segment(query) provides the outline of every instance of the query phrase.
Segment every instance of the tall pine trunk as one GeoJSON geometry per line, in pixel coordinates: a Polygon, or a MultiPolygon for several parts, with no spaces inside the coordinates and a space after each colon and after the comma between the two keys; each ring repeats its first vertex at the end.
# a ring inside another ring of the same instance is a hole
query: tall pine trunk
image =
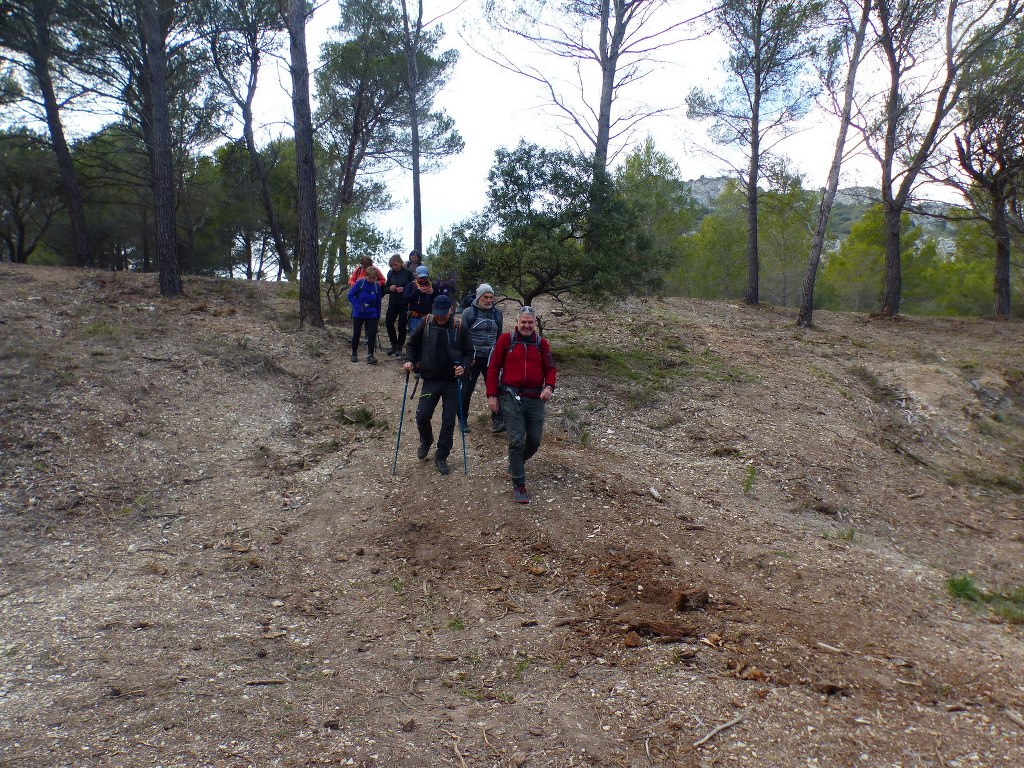
{"type": "Polygon", "coordinates": [[[885,277],[881,311],[882,315],[888,317],[896,317],[899,312],[902,286],[901,253],[900,243],[901,211],[890,198],[883,194],[884,235],[885,253],[885,277]]]}
{"type": "Polygon", "coordinates": [[[176,296],[184,292],[179,272],[174,194],[174,183],[169,110],[167,92],[167,67],[166,44],[161,21],[161,13],[157,8],[157,0],[141,0],[141,14],[142,30],[145,41],[150,93],[149,113],[154,206],[154,232],[161,296],[176,296]]]}
{"type": "Polygon", "coordinates": [[[252,99],[254,95],[254,90],[249,95],[248,100],[243,106],[243,132],[245,144],[252,168],[259,186],[260,198],[264,208],[281,267],[284,271],[290,273],[292,268],[286,247],[279,219],[270,192],[268,175],[259,154],[255,141],[253,127],[252,99]]]}
{"type": "Polygon", "coordinates": [[[406,0],[402,1],[405,50],[407,62],[407,71],[406,86],[409,110],[410,126],[410,146],[412,170],[413,196],[413,249],[419,253],[423,254],[422,237],[422,210],[420,168],[419,101],[420,83],[417,57],[419,50],[419,42],[422,30],[422,0],[417,3],[418,13],[414,24],[409,14],[406,0]]]}
{"type": "Polygon", "coordinates": [[[52,16],[53,4],[33,15],[35,35],[35,45],[32,55],[33,68],[43,99],[47,124],[56,158],[59,173],[61,196],[69,217],[71,238],[76,265],[91,268],[94,264],[85,218],[83,201],[80,187],[70,151],[63,128],[58,102],[50,71],[51,39],[49,21],[52,16]]]}
{"type": "Polygon", "coordinates": [[[1011,247],[1011,235],[1006,213],[1006,201],[1002,195],[993,194],[991,225],[996,247],[994,285],[995,301],[993,306],[996,317],[1005,318],[1009,316],[1011,307],[1010,259],[1011,247]]]}
{"type": "Polygon", "coordinates": [[[844,89],[844,102],[832,162],[819,208],[818,216],[807,267],[802,287],[801,299],[797,322],[801,327],[810,327],[813,317],[813,298],[816,276],[824,246],[828,222],[838,189],[846,138],[851,120],[855,84],[868,23],[870,18],[871,0],[862,0],[862,15],[856,32],[844,89]]]}
{"type": "Polygon", "coordinates": [[[308,63],[305,30],[305,0],[288,0],[287,21],[290,43],[293,118],[297,160],[297,177],[298,237],[297,257],[300,273],[299,289],[300,313],[300,325],[321,328],[324,324],[322,315],[320,286],[321,266],[318,252],[317,213],[308,63]]]}
{"type": "Polygon", "coordinates": [[[747,239],[746,244],[747,282],[744,300],[747,305],[757,305],[759,301],[758,206],[758,191],[760,160],[759,139],[759,115],[755,100],[755,107],[752,112],[750,155],[747,177],[747,239]]]}

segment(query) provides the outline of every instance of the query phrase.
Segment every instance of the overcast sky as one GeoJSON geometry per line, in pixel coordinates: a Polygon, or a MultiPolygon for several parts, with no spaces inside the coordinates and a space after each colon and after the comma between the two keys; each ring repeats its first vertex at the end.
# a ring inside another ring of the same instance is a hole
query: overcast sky
{"type": "MultiPolygon", "coordinates": [[[[473,50],[490,51],[496,37],[480,14],[481,0],[425,0],[425,19],[441,17],[446,34],[441,49],[456,48],[461,54],[451,81],[441,93],[435,105],[451,115],[465,143],[465,152],[448,160],[442,171],[422,175],[424,245],[425,249],[439,232],[482,210],[486,201],[486,178],[497,148],[515,146],[521,138],[552,148],[572,147],[568,122],[554,116],[539,85],[498,66],[473,50]]],[[[633,138],[638,142],[651,134],[657,149],[675,160],[684,179],[729,174],[728,163],[707,152],[729,152],[709,142],[701,125],[685,119],[684,100],[694,86],[715,90],[724,80],[721,62],[727,50],[718,38],[707,37],[678,43],[658,53],[660,61],[646,78],[622,93],[621,98],[670,112],[643,121],[633,138]]],[[[834,121],[818,113],[805,121],[805,129],[779,147],[805,176],[806,187],[822,186],[831,158],[835,132],[834,121]]],[[[291,133],[290,79],[287,70],[288,45],[285,39],[275,71],[271,66],[261,74],[256,107],[257,122],[263,125],[263,140],[291,133]]],[[[377,225],[396,234],[409,250],[412,236],[411,174],[397,169],[386,177],[398,207],[378,218],[377,225]]],[[[312,71],[320,64],[320,47],[339,18],[338,0],[324,0],[307,27],[307,47],[312,71]]],[[[846,164],[841,185],[877,185],[879,172],[869,159],[863,158],[846,164]]],[[[501,50],[510,57],[535,64],[558,77],[557,63],[540,57],[534,50],[505,37],[500,40],[501,50]]],[[[110,120],[110,115],[80,114],[68,117],[73,135],[86,135],[110,120]]],[[[694,12],[704,0],[693,3],[670,3],[663,16],[662,27],[694,12]]],[[[745,164],[741,153],[732,150],[733,163],[745,164]]],[[[629,150],[621,142],[611,150],[629,150]]],[[[596,95],[595,84],[587,90],[596,95]]]]}
{"type": "MultiPolygon", "coordinates": [[[[490,62],[472,49],[489,50],[485,24],[479,16],[479,0],[469,0],[458,6],[456,0],[426,0],[426,17],[442,15],[446,36],[442,48],[457,48],[461,54],[453,77],[436,104],[452,116],[465,142],[465,152],[449,160],[442,171],[422,176],[425,249],[440,231],[471,216],[485,205],[486,177],[497,148],[514,146],[522,138],[550,147],[568,146],[566,123],[546,110],[539,86],[490,62]]],[[[665,61],[625,95],[656,108],[677,107],[673,113],[645,120],[635,138],[641,140],[650,133],[657,148],[677,161],[684,179],[727,174],[727,165],[704,150],[724,151],[708,142],[701,126],[686,119],[683,101],[693,86],[713,88],[725,78],[720,65],[726,49],[718,40],[709,38],[678,43],[659,55],[665,61]]],[[[831,159],[834,130],[830,121],[818,116],[808,122],[807,130],[784,145],[798,169],[806,174],[806,186],[822,185],[831,159]]],[[[411,174],[396,171],[387,177],[398,208],[377,220],[383,228],[394,231],[409,249],[412,237],[411,174]]],[[[311,69],[319,64],[319,49],[330,27],[338,22],[338,4],[331,1],[317,10],[307,30],[311,69]]],[[[870,165],[862,162],[846,171],[843,184],[876,184],[870,165]]],[[[279,91],[268,110],[283,109],[279,124],[288,121],[289,100],[282,86],[267,84],[279,91]]],[[[679,13],[693,14],[694,5],[680,3],[679,13]]],[[[519,54],[540,60],[530,49],[518,48],[519,54]]],[[[505,53],[514,53],[509,40],[501,41],[505,53]]]]}

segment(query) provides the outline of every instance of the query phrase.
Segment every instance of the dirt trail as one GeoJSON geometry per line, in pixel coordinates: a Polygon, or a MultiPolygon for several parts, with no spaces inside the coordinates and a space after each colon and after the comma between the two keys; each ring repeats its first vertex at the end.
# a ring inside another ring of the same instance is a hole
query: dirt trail
{"type": "Polygon", "coordinates": [[[1024,633],[988,606],[951,598],[945,580],[963,573],[993,592],[1024,586],[1024,323],[955,319],[880,320],[821,312],[816,330],[798,330],[789,311],[686,300],[620,302],[608,310],[547,308],[543,319],[562,368],[540,455],[527,467],[534,503],[512,504],[502,438],[488,434],[482,396],[474,397],[466,476],[458,440],[447,478],[415,459],[415,425],[407,416],[396,478],[390,473],[404,374],[390,357],[377,366],[348,362],[348,327],[296,331],[297,300],[288,286],[191,278],[183,300],[161,300],[153,276],[1,265],[0,283],[0,766],[867,766],[1024,766],[1024,633]]]}

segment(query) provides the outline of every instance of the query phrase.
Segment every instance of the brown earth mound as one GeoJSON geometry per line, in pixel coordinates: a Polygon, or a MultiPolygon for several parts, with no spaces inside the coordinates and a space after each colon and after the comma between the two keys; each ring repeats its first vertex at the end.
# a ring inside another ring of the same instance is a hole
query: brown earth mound
{"type": "Polygon", "coordinates": [[[294,287],[192,278],[183,299],[161,300],[153,276],[0,265],[0,269],[0,766],[30,766],[1024,766],[1024,591],[1024,483],[1024,323],[960,319],[879,319],[819,312],[817,329],[798,330],[789,311],[686,300],[620,302],[605,309],[548,307],[542,319],[562,369],[541,452],[527,467],[533,504],[512,503],[502,437],[489,434],[482,393],[473,399],[465,475],[458,441],[447,478],[415,459],[415,425],[407,415],[395,476],[391,470],[405,378],[396,362],[350,363],[348,324],[299,332],[294,287]],[[946,580],[962,574],[966,585],[1007,600],[954,599],[946,580]]]}

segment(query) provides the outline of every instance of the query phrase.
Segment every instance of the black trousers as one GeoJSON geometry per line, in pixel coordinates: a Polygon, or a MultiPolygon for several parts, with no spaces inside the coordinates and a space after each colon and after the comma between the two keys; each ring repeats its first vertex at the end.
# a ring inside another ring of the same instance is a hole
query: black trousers
{"type": "Polygon", "coordinates": [[[453,436],[458,413],[458,386],[456,380],[423,379],[420,397],[416,412],[416,421],[421,445],[429,447],[433,442],[432,418],[439,401],[442,403],[441,427],[438,438],[435,458],[446,459],[450,454],[453,444],[453,436]]]}
{"type": "Polygon", "coordinates": [[[388,306],[385,318],[385,327],[392,347],[399,349],[405,345],[407,334],[407,327],[408,315],[407,304],[398,301],[393,297],[388,299],[388,306]]]}
{"type": "MultiPolygon", "coordinates": [[[[474,360],[473,364],[467,367],[467,372],[463,382],[463,400],[462,415],[464,420],[468,425],[470,419],[469,410],[471,398],[477,385],[478,381],[482,376],[486,384],[487,358],[485,355],[483,359],[478,355],[474,360]]],[[[493,426],[498,426],[501,422],[500,410],[498,414],[491,414],[491,418],[493,426]]]]}
{"type": "Polygon", "coordinates": [[[368,355],[374,355],[379,318],[353,318],[352,353],[355,356],[358,352],[360,338],[362,330],[365,327],[367,341],[368,355]]]}

